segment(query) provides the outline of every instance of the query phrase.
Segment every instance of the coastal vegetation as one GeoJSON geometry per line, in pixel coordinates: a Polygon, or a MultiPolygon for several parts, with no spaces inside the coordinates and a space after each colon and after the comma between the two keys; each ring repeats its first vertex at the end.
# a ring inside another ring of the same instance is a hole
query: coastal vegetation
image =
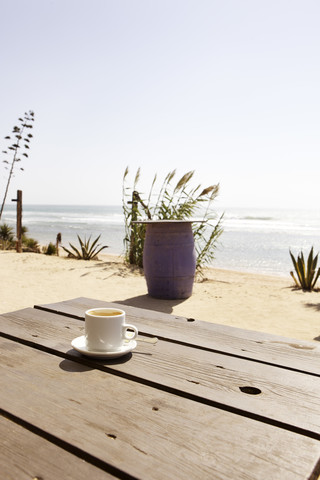
{"type": "Polygon", "coordinates": [[[57,253],[56,245],[55,245],[51,242],[47,245],[42,247],[42,252],[47,255],[56,255],[57,253]]]}
{"type": "Polygon", "coordinates": [[[320,275],[320,266],[317,270],[318,254],[314,257],[313,251],[313,247],[312,247],[308,256],[307,262],[305,262],[304,256],[302,250],[296,259],[290,250],[290,255],[293,263],[296,275],[296,277],[292,270],[290,273],[297,287],[302,289],[306,291],[312,291],[315,287],[317,281],[320,275]]]}
{"type": "MultiPolygon", "coordinates": [[[[15,170],[16,164],[22,161],[22,157],[28,158],[28,152],[30,148],[30,142],[33,135],[30,133],[26,134],[24,130],[33,128],[34,116],[34,111],[30,111],[25,113],[24,116],[19,118],[19,124],[13,127],[12,136],[9,135],[4,138],[10,144],[1,153],[6,157],[3,161],[5,168],[9,172],[7,181],[0,210],[0,219],[1,219],[7,196],[11,179],[15,170]]],[[[20,166],[19,170],[23,172],[24,168],[20,166]]]]}
{"type": "Polygon", "coordinates": [[[24,236],[22,240],[22,251],[27,252],[41,253],[40,252],[40,247],[38,241],[35,239],[24,236]]]}
{"type": "Polygon", "coordinates": [[[77,235],[80,246],[80,249],[77,248],[69,242],[69,244],[72,250],[70,250],[62,245],[62,248],[68,253],[68,257],[71,258],[87,260],[98,260],[98,254],[104,249],[109,247],[107,246],[101,246],[98,242],[101,235],[98,236],[95,240],[91,242],[91,235],[88,240],[86,239],[82,240],[79,235],[77,235]]]}
{"type": "Polygon", "coordinates": [[[22,227],[22,250],[24,251],[31,252],[40,253],[40,247],[38,242],[36,239],[32,238],[27,235],[28,229],[27,227],[23,226],[22,227]]]}
{"type": "Polygon", "coordinates": [[[14,236],[12,227],[11,227],[5,223],[1,225],[0,226],[0,248],[3,250],[13,249],[15,245],[14,236]]]}
{"type": "Polygon", "coordinates": [[[59,244],[61,244],[62,238],[61,233],[58,233],[56,237],[56,242],[54,245],[51,241],[48,245],[42,247],[42,252],[47,255],[55,255],[59,256],[59,244]]]}
{"type": "MultiPolygon", "coordinates": [[[[0,227],[0,249],[5,250],[11,250],[16,248],[16,240],[13,232],[13,228],[4,223],[0,227]]],[[[22,251],[40,253],[40,248],[37,240],[34,239],[27,236],[28,229],[23,226],[22,229],[22,251]]]]}
{"type": "Polygon", "coordinates": [[[211,263],[214,258],[218,239],[223,231],[222,224],[223,214],[218,219],[212,205],[219,192],[219,183],[202,189],[201,184],[193,188],[192,183],[194,171],[187,172],[176,182],[176,170],[169,172],[165,177],[159,188],[157,190],[157,173],[154,177],[148,195],[137,191],[140,177],[140,167],[136,173],[132,187],[126,186],[130,169],[126,168],[123,178],[122,203],[125,220],[125,236],[124,240],[125,250],[125,258],[128,263],[143,267],[143,253],[146,225],[133,222],[144,218],[156,220],[186,220],[196,218],[200,220],[193,224],[193,230],[197,260],[197,267],[198,273],[207,264],[211,263]]]}

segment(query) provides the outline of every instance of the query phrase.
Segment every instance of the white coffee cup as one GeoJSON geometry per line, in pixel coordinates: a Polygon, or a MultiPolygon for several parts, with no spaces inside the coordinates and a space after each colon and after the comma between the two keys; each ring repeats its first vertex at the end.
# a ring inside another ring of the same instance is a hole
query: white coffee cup
{"type": "Polygon", "coordinates": [[[103,351],[103,352],[120,350],[123,345],[125,340],[133,340],[138,334],[138,330],[134,325],[126,324],[125,321],[125,311],[115,308],[93,308],[85,312],[85,336],[87,349],[93,351],[103,351]]]}

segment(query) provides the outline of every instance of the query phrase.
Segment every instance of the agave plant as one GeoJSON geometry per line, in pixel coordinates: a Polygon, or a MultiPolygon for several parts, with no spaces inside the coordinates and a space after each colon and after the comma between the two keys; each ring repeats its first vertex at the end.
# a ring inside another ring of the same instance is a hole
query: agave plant
{"type": "Polygon", "coordinates": [[[314,258],[313,253],[313,247],[312,247],[308,257],[307,264],[305,264],[304,256],[302,250],[296,260],[290,250],[290,255],[296,272],[297,278],[295,276],[293,271],[289,272],[294,280],[297,287],[307,291],[312,291],[320,275],[320,266],[317,271],[318,253],[314,258]]]}
{"type": "Polygon", "coordinates": [[[109,247],[107,246],[101,246],[98,244],[101,234],[91,243],[91,235],[88,240],[84,239],[84,241],[77,235],[80,245],[80,249],[78,249],[69,242],[69,244],[72,250],[70,250],[63,246],[62,248],[67,252],[69,257],[79,259],[88,260],[97,259],[97,255],[104,249],[109,247]]]}

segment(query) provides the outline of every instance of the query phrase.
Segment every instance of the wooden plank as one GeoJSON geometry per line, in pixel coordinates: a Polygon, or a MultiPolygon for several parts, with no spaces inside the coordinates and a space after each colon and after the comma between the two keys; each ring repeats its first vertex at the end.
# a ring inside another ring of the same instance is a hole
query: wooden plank
{"type": "Polygon", "coordinates": [[[71,340],[83,333],[84,323],[72,318],[65,317],[35,309],[28,309],[0,316],[1,332],[29,343],[45,347],[65,356],[82,358],[88,365],[126,375],[131,378],[142,379],[155,386],[169,388],[182,396],[186,393],[190,396],[199,397],[205,402],[214,403],[221,408],[244,412],[247,416],[260,417],[285,424],[284,429],[293,427],[320,435],[320,410],[319,406],[320,390],[320,378],[263,364],[186,346],[160,340],[155,345],[138,341],[138,348],[132,353],[132,358],[128,357],[114,361],[88,360],[70,348],[71,340]]]}
{"type": "Polygon", "coordinates": [[[101,371],[30,348],[5,339],[1,339],[2,364],[4,368],[0,393],[0,405],[6,411],[74,446],[133,477],[152,480],[197,478],[223,480],[227,478],[242,478],[251,479],[270,478],[278,480],[310,478],[315,470],[320,454],[320,441],[309,438],[227,412],[120,378],[101,371]]]}
{"type": "Polygon", "coordinates": [[[175,341],[189,343],[220,352],[222,344],[224,352],[253,359],[270,364],[281,365],[289,369],[308,372],[312,374],[320,376],[319,366],[320,346],[319,342],[310,342],[283,337],[206,322],[168,314],[134,307],[80,297],[75,299],[57,303],[44,305],[36,305],[36,307],[50,311],[67,314],[83,320],[85,310],[97,306],[115,306],[125,310],[130,321],[137,325],[141,332],[171,339],[175,341]]]}
{"type": "Polygon", "coordinates": [[[114,479],[117,478],[67,451],[42,437],[37,435],[4,417],[0,417],[0,429],[1,433],[0,442],[0,454],[1,478],[7,480],[32,479],[55,480],[59,479],[68,480],[87,480],[90,478],[96,480],[103,480],[114,479]]]}

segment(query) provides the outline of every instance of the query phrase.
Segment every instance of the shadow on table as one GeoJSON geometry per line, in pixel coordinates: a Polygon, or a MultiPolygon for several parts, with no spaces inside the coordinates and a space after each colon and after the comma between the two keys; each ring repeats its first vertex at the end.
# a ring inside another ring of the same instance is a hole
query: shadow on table
{"type": "Polygon", "coordinates": [[[156,299],[146,294],[134,297],[123,300],[114,300],[115,303],[152,310],[170,314],[173,310],[173,307],[182,303],[188,299],[165,300],[163,299],[156,299]]]}
{"type": "Polygon", "coordinates": [[[102,358],[100,359],[87,357],[80,354],[72,349],[67,352],[72,358],[65,359],[60,362],[59,367],[66,372],[75,373],[80,373],[85,372],[96,369],[97,365],[110,365],[123,364],[129,361],[132,357],[132,353],[130,352],[120,357],[116,358],[108,358],[110,359],[102,358]],[[80,362],[76,361],[80,359],[80,362]]]}

